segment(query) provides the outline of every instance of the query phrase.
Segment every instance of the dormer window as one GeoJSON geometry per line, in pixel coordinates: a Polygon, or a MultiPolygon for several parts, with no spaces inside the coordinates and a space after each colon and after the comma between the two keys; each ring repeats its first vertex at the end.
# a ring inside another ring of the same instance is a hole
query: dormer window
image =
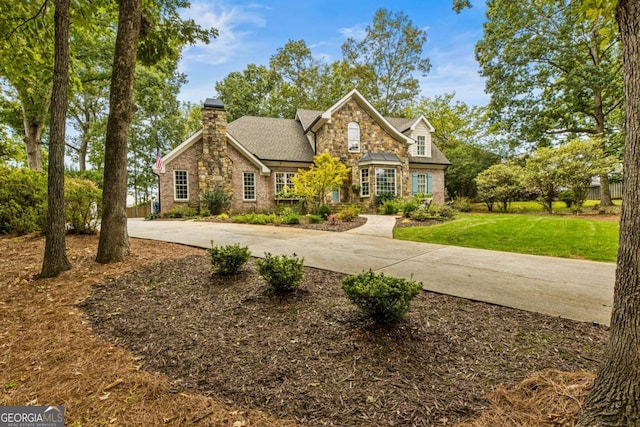
{"type": "Polygon", "coordinates": [[[425,136],[420,135],[422,136],[417,136],[417,155],[420,156],[425,156],[426,150],[426,140],[425,136]]]}
{"type": "Polygon", "coordinates": [[[348,152],[360,152],[360,129],[358,123],[354,122],[350,122],[348,125],[348,152]]]}

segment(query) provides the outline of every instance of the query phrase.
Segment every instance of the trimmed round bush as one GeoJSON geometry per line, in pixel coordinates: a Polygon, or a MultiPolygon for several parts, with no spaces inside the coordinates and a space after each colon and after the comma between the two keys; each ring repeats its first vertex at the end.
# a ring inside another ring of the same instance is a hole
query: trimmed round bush
{"type": "Polygon", "coordinates": [[[401,320],[410,308],[410,301],[422,290],[422,283],[412,280],[408,280],[386,276],[382,273],[377,274],[370,270],[359,274],[346,277],[342,282],[342,288],[349,300],[360,308],[362,312],[371,317],[376,323],[383,324],[393,323],[401,320]]]}
{"type": "Polygon", "coordinates": [[[303,266],[304,258],[300,259],[295,253],[291,256],[283,255],[272,255],[267,252],[264,259],[259,259],[255,261],[260,275],[266,280],[270,291],[279,294],[283,294],[293,292],[299,287],[304,275],[303,266]]]}
{"type": "Polygon", "coordinates": [[[215,272],[221,275],[228,275],[237,274],[247,262],[251,255],[250,250],[245,246],[241,247],[238,243],[233,245],[217,246],[213,246],[209,251],[211,258],[212,267],[215,272]]]}

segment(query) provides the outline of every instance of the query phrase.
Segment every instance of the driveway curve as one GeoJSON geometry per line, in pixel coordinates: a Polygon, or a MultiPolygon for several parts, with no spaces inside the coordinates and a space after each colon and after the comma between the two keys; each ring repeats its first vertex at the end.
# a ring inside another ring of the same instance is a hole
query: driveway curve
{"type": "Polygon", "coordinates": [[[217,245],[238,244],[248,246],[254,256],[260,257],[266,252],[277,254],[295,254],[305,258],[305,265],[354,275],[369,269],[396,277],[413,278],[423,283],[424,290],[560,317],[608,325],[610,320],[616,264],[500,252],[405,241],[365,234],[315,231],[286,227],[188,221],[145,221],[141,219],[129,219],[128,232],[131,237],[171,242],[205,248],[211,247],[211,242],[217,245]]]}

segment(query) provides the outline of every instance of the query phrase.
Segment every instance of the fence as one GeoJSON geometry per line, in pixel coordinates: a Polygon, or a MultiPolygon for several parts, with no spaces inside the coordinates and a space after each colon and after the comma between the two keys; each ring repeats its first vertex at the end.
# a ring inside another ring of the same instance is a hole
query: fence
{"type": "MultiPolygon", "coordinates": [[[[610,183],[609,188],[612,199],[620,199],[622,196],[622,181],[617,183],[610,183]]],[[[587,200],[600,200],[600,186],[594,186],[589,189],[587,200]]]]}
{"type": "Polygon", "coordinates": [[[139,206],[127,207],[126,209],[126,213],[128,218],[134,218],[145,217],[151,213],[151,206],[147,205],[143,206],[139,206]]]}

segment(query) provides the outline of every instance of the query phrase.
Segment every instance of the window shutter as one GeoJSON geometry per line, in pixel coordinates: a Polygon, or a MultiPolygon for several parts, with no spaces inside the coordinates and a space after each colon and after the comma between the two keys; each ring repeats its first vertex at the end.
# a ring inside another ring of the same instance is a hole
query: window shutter
{"type": "Polygon", "coordinates": [[[418,193],[418,173],[414,172],[413,174],[412,172],[412,194],[414,195],[418,193]]]}
{"type": "Polygon", "coordinates": [[[427,173],[426,182],[426,187],[427,193],[432,194],[433,194],[432,189],[432,175],[431,173],[427,173]]]}

